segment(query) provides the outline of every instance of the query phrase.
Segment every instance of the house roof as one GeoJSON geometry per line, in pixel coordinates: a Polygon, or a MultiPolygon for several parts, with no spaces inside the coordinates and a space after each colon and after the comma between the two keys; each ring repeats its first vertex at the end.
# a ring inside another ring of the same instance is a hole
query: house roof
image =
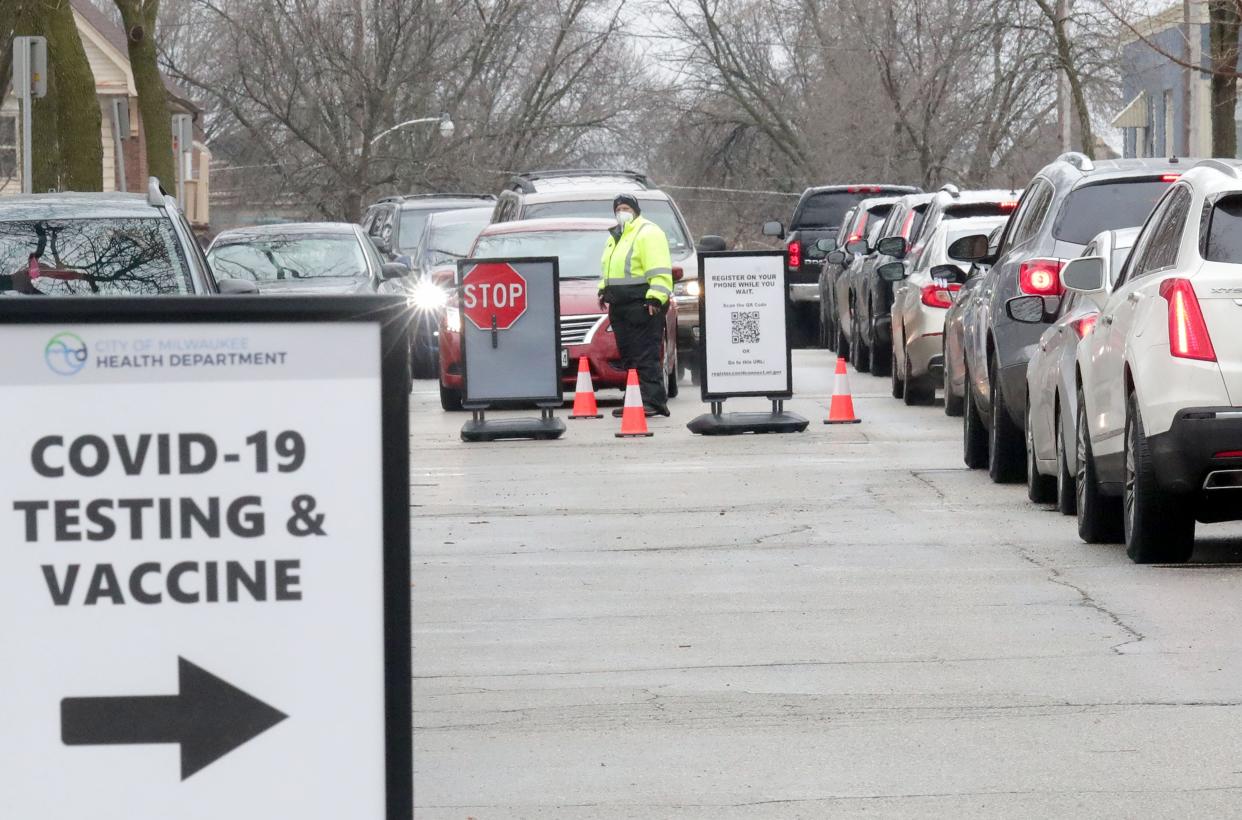
{"type": "MultiPolygon", "coordinates": [[[[90,0],[71,0],[71,4],[75,12],[109,44],[128,60],[128,46],[126,34],[110,15],[103,12],[90,0]]],[[[178,86],[165,74],[161,71],[161,77],[166,90],[177,101],[194,113],[200,112],[202,108],[186,97],[185,90],[178,86]]]]}

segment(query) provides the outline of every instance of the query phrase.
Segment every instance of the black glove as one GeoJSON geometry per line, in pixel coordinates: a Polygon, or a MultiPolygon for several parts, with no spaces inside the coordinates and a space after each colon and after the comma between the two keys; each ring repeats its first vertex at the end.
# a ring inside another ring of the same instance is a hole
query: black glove
{"type": "Polygon", "coordinates": [[[649,309],[649,313],[652,315],[659,315],[665,310],[665,304],[654,298],[649,298],[645,299],[645,304],[649,309]]]}
{"type": "Polygon", "coordinates": [[[608,303],[606,297],[601,291],[598,297],[598,304],[601,311],[607,311],[608,307],[608,303]]]}

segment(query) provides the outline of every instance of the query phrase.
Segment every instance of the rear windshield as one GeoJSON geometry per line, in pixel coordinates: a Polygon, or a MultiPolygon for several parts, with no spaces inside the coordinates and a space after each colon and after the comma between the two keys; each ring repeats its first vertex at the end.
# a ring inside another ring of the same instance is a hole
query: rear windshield
{"type": "Polygon", "coordinates": [[[430,265],[442,265],[465,256],[479,234],[491,222],[491,211],[485,211],[481,213],[469,212],[467,216],[451,215],[437,215],[429,220],[425,233],[426,246],[423,250],[423,261],[430,265]]]}
{"type": "Polygon", "coordinates": [[[872,229],[882,223],[892,208],[891,204],[884,206],[879,206],[867,212],[867,219],[863,231],[863,235],[869,235],[872,229]]]}
{"type": "Polygon", "coordinates": [[[171,295],[193,293],[193,287],[188,266],[181,253],[170,220],[158,217],[65,219],[0,222],[0,294],[77,295],[171,295]]]}
{"type": "Polygon", "coordinates": [[[832,229],[840,225],[847,211],[864,199],[887,195],[899,195],[911,192],[908,188],[887,188],[876,186],[869,186],[865,189],[856,192],[842,191],[835,191],[813,194],[803,201],[796,211],[790,229],[815,228],[832,229]]]}
{"type": "Polygon", "coordinates": [[[1203,257],[1209,261],[1242,264],[1242,197],[1232,196],[1219,200],[1212,210],[1206,236],[1203,245],[1203,257]]]}
{"type": "Polygon", "coordinates": [[[351,233],[328,235],[284,235],[272,234],[213,246],[209,254],[209,262],[219,276],[257,282],[292,280],[360,279],[369,277],[369,268],[362,247],[351,233]]]}
{"type": "MultiPolygon", "coordinates": [[[[601,218],[613,219],[612,198],[596,200],[572,200],[527,204],[523,213],[523,219],[554,217],[601,218]]],[[[671,254],[676,257],[690,252],[691,245],[671,205],[666,200],[648,200],[640,198],[641,215],[658,225],[664,232],[668,240],[671,254]]]]}
{"type": "Polygon", "coordinates": [[[968,203],[947,206],[944,211],[944,219],[954,219],[1003,215],[1008,216],[1016,207],[1016,201],[1011,202],[990,202],[968,203]]]}
{"type": "Polygon", "coordinates": [[[1141,225],[1149,215],[1158,199],[1165,193],[1170,183],[1157,179],[1119,181],[1083,186],[1071,192],[1062,205],[1053,228],[1053,235],[1056,239],[1085,246],[1098,233],[1109,230],[1118,230],[1141,225]]]}
{"type": "Polygon", "coordinates": [[[551,230],[512,232],[480,236],[471,254],[473,258],[557,257],[560,279],[590,279],[599,277],[603,252],[609,236],[605,230],[551,230]]]}

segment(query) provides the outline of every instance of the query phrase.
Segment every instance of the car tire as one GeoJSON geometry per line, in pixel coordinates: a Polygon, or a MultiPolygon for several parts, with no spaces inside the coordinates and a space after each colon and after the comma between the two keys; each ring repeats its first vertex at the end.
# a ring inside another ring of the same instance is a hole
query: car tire
{"type": "Polygon", "coordinates": [[[1137,564],[1162,563],[1186,563],[1193,553],[1195,523],[1190,506],[1184,499],[1164,491],[1157,484],[1150,451],[1134,393],[1130,392],[1127,403],[1125,452],[1125,488],[1123,496],[1123,532],[1128,556],[1137,564]]]}
{"type": "Polygon", "coordinates": [[[1027,484],[1028,499],[1034,503],[1042,504],[1053,502],[1056,498],[1057,488],[1055,476],[1046,476],[1039,473],[1033,437],[1033,427],[1030,404],[1028,400],[1026,409],[1025,440],[1027,484]]]}
{"type": "Polygon", "coordinates": [[[851,362],[858,373],[866,373],[870,372],[870,350],[862,338],[858,323],[856,320],[853,324],[853,343],[851,347],[851,351],[852,357],[851,362]]]}
{"type": "Polygon", "coordinates": [[[869,350],[870,371],[874,376],[883,377],[891,375],[890,365],[893,359],[893,354],[891,342],[887,350],[879,344],[878,333],[873,330],[873,343],[869,350]]]}
{"type": "Polygon", "coordinates": [[[894,399],[903,399],[906,393],[906,383],[904,377],[898,377],[899,369],[896,362],[895,344],[890,354],[890,366],[891,394],[894,399]]]}
{"type": "Polygon", "coordinates": [[[462,410],[462,391],[446,387],[441,381],[439,384],[440,402],[443,410],[453,412],[462,410]]]}
{"type": "Polygon", "coordinates": [[[678,379],[679,368],[675,365],[667,374],[667,397],[671,399],[677,397],[679,393],[679,377],[678,379]]]}
{"type": "Polygon", "coordinates": [[[836,352],[838,357],[844,358],[848,361],[852,361],[851,356],[851,347],[849,343],[845,338],[843,328],[838,325],[836,327],[837,338],[836,345],[836,352]]]}
{"type": "Polygon", "coordinates": [[[967,369],[963,417],[963,459],[966,466],[971,469],[980,469],[988,465],[988,438],[971,390],[969,373],[967,369]]]}
{"type": "Polygon", "coordinates": [[[1057,464],[1056,487],[1056,503],[1058,511],[1065,515],[1076,515],[1076,502],[1074,476],[1069,469],[1064,434],[1064,415],[1058,406],[1055,423],[1057,464]]]}
{"type": "Polygon", "coordinates": [[[834,321],[830,318],[831,314],[826,310],[821,309],[821,316],[822,334],[824,341],[824,347],[830,351],[835,350],[837,346],[838,332],[834,321]]]}
{"type": "Polygon", "coordinates": [[[904,383],[905,387],[903,399],[907,406],[931,405],[935,399],[935,389],[926,376],[922,377],[914,377],[911,372],[911,363],[907,357],[904,367],[904,383]]]}
{"type": "Polygon", "coordinates": [[[963,398],[953,395],[951,388],[951,377],[948,362],[947,348],[942,346],[943,374],[944,409],[945,415],[952,417],[962,415],[964,408],[963,398]]]}
{"type": "Polygon", "coordinates": [[[1079,537],[1086,543],[1115,543],[1123,539],[1121,500],[1101,495],[1092,456],[1083,395],[1081,388],[1078,393],[1078,410],[1075,427],[1076,470],[1075,475],[1076,514],[1079,537]]]}
{"type": "Polygon", "coordinates": [[[1024,479],[1023,435],[1012,421],[999,377],[999,367],[994,353],[989,370],[991,417],[988,440],[988,470],[990,478],[996,483],[1016,483],[1024,479]]]}

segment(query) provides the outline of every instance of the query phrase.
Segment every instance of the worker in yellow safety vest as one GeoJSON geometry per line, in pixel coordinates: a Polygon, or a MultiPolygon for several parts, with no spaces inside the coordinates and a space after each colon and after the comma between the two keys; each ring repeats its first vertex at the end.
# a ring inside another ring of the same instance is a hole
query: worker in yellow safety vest
{"type": "MultiPolygon", "coordinates": [[[[667,237],[658,225],[642,217],[638,200],[630,194],[621,194],[614,199],[613,209],[618,224],[610,230],[603,255],[599,295],[600,307],[607,310],[624,366],[637,370],[645,415],[669,415],[661,352],[665,319],[673,286],[670,252],[667,237]]],[[[612,415],[619,416],[623,413],[618,408],[612,415]]]]}

